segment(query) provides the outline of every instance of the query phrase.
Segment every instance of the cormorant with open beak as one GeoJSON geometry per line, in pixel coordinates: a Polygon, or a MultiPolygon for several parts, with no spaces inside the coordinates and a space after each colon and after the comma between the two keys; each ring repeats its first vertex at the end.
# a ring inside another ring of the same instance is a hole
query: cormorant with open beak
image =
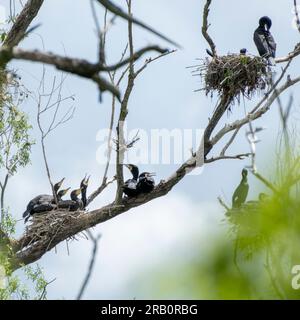
{"type": "Polygon", "coordinates": [[[81,198],[83,205],[83,209],[85,209],[87,205],[87,197],[86,195],[89,181],[90,177],[91,176],[87,177],[85,176],[81,182],[80,184],[81,192],[81,198]]]}
{"type": "Polygon", "coordinates": [[[247,198],[248,193],[249,189],[248,181],[247,177],[248,175],[248,171],[245,169],[243,169],[242,172],[242,179],[239,185],[236,189],[232,197],[232,207],[235,208],[240,208],[242,204],[244,204],[247,198]]]}
{"type": "Polygon", "coordinates": [[[128,197],[132,197],[137,196],[139,192],[138,191],[137,187],[139,175],[139,170],[137,166],[132,164],[125,164],[125,165],[130,171],[133,177],[131,178],[133,179],[129,179],[124,183],[123,190],[124,194],[128,196],[128,197]]]}
{"type": "MultiPolygon", "coordinates": [[[[50,211],[54,208],[53,204],[55,204],[55,200],[53,195],[48,195],[45,194],[37,196],[28,203],[26,210],[23,214],[23,218],[25,218],[25,222],[27,222],[30,216],[37,212],[50,211]],[[45,210],[42,209],[47,209],[45,210]]],[[[57,198],[58,199],[65,195],[69,189],[62,190],[60,193],[57,193],[65,179],[64,177],[62,180],[57,183],[53,186],[54,191],[57,198]]]]}
{"type": "Polygon", "coordinates": [[[149,193],[154,189],[155,185],[155,181],[153,177],[154,175],[155,177],[155,173],[144,172],[139,175],[139,180],[137,186],[138,191],[141,193],[149,193]]]}
{"type": "Polygon", "coordinates": [[[259,19],[259,27],[255,30],[254,35],[254,41],[259,53],[262,57],[267,59],[269,65],[273,65],[275,64],[274,59],[276,55],[276,48],[277,46],[273,37],[270,31],[272,24],[272,22],[270,18],[266,16],[263,17],[259,19]]]}

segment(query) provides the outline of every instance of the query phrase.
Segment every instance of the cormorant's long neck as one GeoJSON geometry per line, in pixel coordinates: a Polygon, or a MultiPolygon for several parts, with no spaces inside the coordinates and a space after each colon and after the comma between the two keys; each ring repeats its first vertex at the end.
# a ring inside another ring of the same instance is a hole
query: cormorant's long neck
{"type": "Polygon", "coordinates": [[[71,200],[77,202],[78,202],[79,199],[77,195],[73,194],[72,196],[71,194],[71,200]]]}
{"type": "Polygon", "coordinates": [[[132,171],[133,178],[134,180],[138,180],[139,174],[139,169],[138,168],[134,168],[132,171]]]}
{"type": "Polygon", "coordinates": [[[81,199],[83,203],[84,208],[86,207],[87,203],[86,190],[87,192],[86,188],[83,188],[81,191],[81,199]]]}
{"type": "Polygon", "coordinates": [[[248,180],[247,181],[247,176],[243,177],[242,176],[241,184],[246,184],[248,180]]]}

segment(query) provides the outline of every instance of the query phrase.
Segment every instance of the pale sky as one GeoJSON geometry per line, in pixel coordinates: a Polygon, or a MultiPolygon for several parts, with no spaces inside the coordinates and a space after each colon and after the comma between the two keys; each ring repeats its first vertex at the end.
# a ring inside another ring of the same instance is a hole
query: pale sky
{"type": "MultiPolygon", "coordinates": [[[[206,247],[205,237],[213,237],[224,230],[221,222],[223,213],[216,199],[221,194],[229,203],[233,191],[239,182],[241,169],[249,163],[245,162],[227,161],[206,165],[202,174],[198,176],[188,176],[168,195],[124,214],[95,228],[95,233],[101,232],[103,236],[101,240],[94,274],[84,298],[96,299],[105,298],[138,298],[143,294],[131,289],[136,277],[166,261],[176,258],[180,260],[193,254],[197,237],[203,238],[201,250],[206,247]]],[[[133,0],[133,11],[136,16],[182,45],[183,49],[150,65],[138,79],[129,106],[128,127],[146,129],[203,129],[215,105],[216,99],[212,100],[202,92],[193,92],[201,87],[200,79],[192,76],[187,66],[195,64],[197,58],[205,58],[207,45],[201,34],[203,0],[182,1],[178,0],[133,0]]],[[[110,114],[111,99],[108,93],[103,95],[103,103],[99,105],[97,88],[90,81],[69,75],[64,86],[64,95],[75,94],[76,113],[73,120],[60,128],[49,138],[47,145],[51,170],[56,180],[66,176],[66,186],[76,187],[86,172],[92,175],[90,190],[94,189],[99,183],[104,168],[96,162],[96,153],[100,143],[95,139],[99,130],[107,128],[110,114]]],[[[228,0],[213,2],[209,19],[212,25],[209,31],[216,42],[218,53],[237,52],[245,46],[251,54],[257,54],[252,37],[260,16],[267,15],[273,19],[272,32],[278,44],[278,56],[287,54],[299,40],[299,34],[292,26],[292,1],[282,0],[228,0]]],[[[42,23],[41,27],[21,44],[22,48],[47,50],[95,61],[97,53],[97,44],[89,1],[53,0],[46,1],[38,17],[32,24],[42,23]]],[[[74,298],[81,284],[90,257],[91,245],[83,239],[70,245],[70,253],[68,257],[65,243],[60,244],[55,251],[48,253],[38,262],[44,269],[47,279],[57,279],[49,288],[49,298],[74,298]]],[[[15,217],[19,219],[28,201],[37,194],[50,192],[41,155],[40,144],[33,146],[32,164],[11,179],[8,190],[7,201],[15,217]]],[[[271,112],[257,122],[257,126],[267,127],[259,136],[261,142],[258,146],[258,168],[267,175],[275,148],[279,125],[278,109],[274,103],[271,112]]],[[[118,18],[108,34],[107,56],[110,63],[117,62],[126,44],[126,23],[118,18]]],[[[42,70],[39,64],[15,61],[10,64],[21,75],[25,86],[32,90],[36,89],[42,70]]],[[[170,45],[145,31],[134,27],[135,49],[151,44],[156,44],[173,49],[170,45]]],[[[222,123],[231,122],[240,117],[255,104],[255,99],[232,107],[232,112],[224,117],[222,123]]],[[[176,165],[150,165],[143,165],[141,169],[157,172],[157,182],[175,171],[176,165]]],[[[230,150],[231,154],[249,152],[244,129],[230,150]]],[[[113,198],[114,187],[110,187],[92,205],[90,209],[98,208],[113,198]]],[[[297,86],[293,90],[295,101],[292,117],[295,122],[299,119],[299,92],[297,86]]],[[[249,176],[250,189],[249,198],[255,198],[262,186],[249,176]]],[[[23,108],[29,113],[31,122],[35,126],[36,105],[30,100],[23,108]]],[[[53,76],[58,74],[52,67],[47,67],[47,86],[51,83],[53,76]]],[[[291,76],[296,75],[300,65],[296,58],[291,68],[291,76]]],[[[23,221],[18,222],[18,233],[23,231],[23,221]]],[[[8,9],[9,0],[1,0],[1,4],[8,9]]],[[[103,10],[97,6],[99,15],[102,20],[103,10]]],[[[34,130],[32,135],[38,140],[38,131],[34,130]]],[[[283,102],[287,101],[288,95],[284,94],[283,102]]],[[[275,69],[280,71],[280,65],[275,69]]]]}

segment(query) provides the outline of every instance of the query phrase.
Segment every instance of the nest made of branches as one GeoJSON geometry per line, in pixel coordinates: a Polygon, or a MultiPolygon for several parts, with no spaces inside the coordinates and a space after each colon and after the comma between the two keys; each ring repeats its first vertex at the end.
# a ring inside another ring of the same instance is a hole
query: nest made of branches
{"type": "MultiPolygon", "coordinates": [[[[49,212],[41,213],[37,213],[32,217],[31,222],[26,229],[25,237],[29,239],[31,243],[38,241],[40,241],[52,239],[62,232],[69,226],[71,221],[78,218],[78,217],[86,212],[78,211],[71,212],[67,210],[55,210],[49,212]]],[[[31,245],[29,243],[25,245],[31,245]]]]}
{"type": "Polygon", "coordinates": [[[211,59],[202,59],[200,65],[196,66],[195,72],[200,75],[204,84],[204,88],[200,89],[205,91],[207,95],[213,96],[213,92],[219,95],[227,94],[232,100],[237,99],[239,103],[241,97],[245,97],[249,99],[257,92],[265,88],[267,81],[267,69],[266,64],[261,57],[237,54],[229,54],[224,56],[218,56],[211,59]]]}

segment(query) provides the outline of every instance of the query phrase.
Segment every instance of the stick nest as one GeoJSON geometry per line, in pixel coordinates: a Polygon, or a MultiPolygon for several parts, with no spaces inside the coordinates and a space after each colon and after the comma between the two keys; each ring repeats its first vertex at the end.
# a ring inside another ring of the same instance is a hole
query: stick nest
{"type": "MultiPolygon", "coordinates": [[[[59,233],[63,232],[64,229],[67,228],[71,221],[78,218],[82,214],[86,212],[78,211],[71,212],[67,210],[59,210],[43,213],[37,213],[32,217],[31,224],[26,228],[25,237],[31,239],[31,243],[42,240],[55,238],[59,233]]],[[[30,246],[30,243],[26,244],[30,246]]]]}
{"type": "Polygon", "coordinates": [[[226,94],[232,97],[232,100],[237,99],[239,103],[241,97],[245,97],[249,99],[259,90],[261,90],[265,88],[267,80],[267,69],[265,63],[261,57],[236,54],[229,54],[225,56],[219,56],[212,59],[203,59],[194,72],[199,73],[205,86],[201,90],[205,90],[206,94],[213,96],[213,93],[220,95],[226,94]]]}

